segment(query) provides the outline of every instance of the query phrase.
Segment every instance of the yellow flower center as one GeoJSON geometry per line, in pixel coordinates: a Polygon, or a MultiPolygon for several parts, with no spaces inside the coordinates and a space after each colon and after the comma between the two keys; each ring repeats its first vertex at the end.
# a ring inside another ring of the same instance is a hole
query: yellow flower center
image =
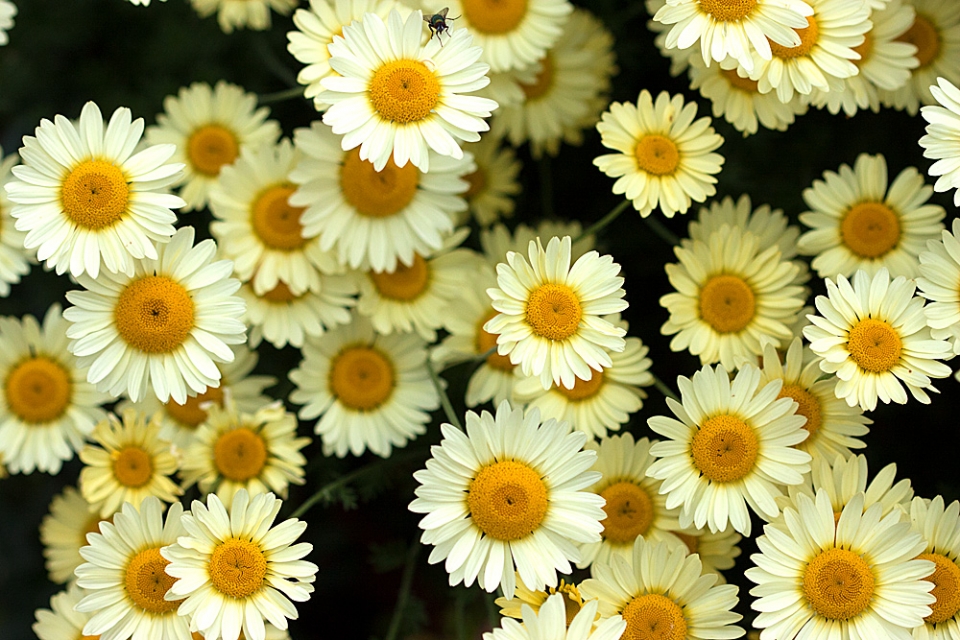
{"type": "MultiPolygon", "coordinates": [[[[483,329],[483,325],[499,313],[493,310],[479,322],[476,337],[477,354],[482,354],[497,346],[497,340],[498,334],[492,334],[483,329]]],[[[495,351],[487,357],[486,362],[490,367],[500,370],[508,372],[512,371],[515,365],[512,364],[508,356],[500,355],[495,351]]]]}
{"type": "Polygon", "coordinates": [[[110,227],[121,219],[127,210],[129,195],[129,188],[127,180],[120,168],[109,161],[99,160],[87,160],[78,164],[63,181],[61,192],[61,200],[64,213],[74,224],[87,229],[98,230],[110,227]]]}
{"type": "Polygon", "coordinates": [[[300,248],[308,241],[302,235],[302,225],[300,221],[304,208],[291,206],[288,202],[288,198],[295,190],[294,186],[287,184],[279,184],[267,188],[258,195],[252,206],[252,229],[267,248],[289,252],[300,248]]]}
{"type": "Polygon", "coordinates": [[[340,183],[344,198],[361,215],[377,218],[387,217],[396,214],[408,206],[416,194],[419,181],[419,172],[411,162],[401,168],[396,165],[391,157],[381,172],[375,171],[373,163],[360,159],[358,147],[347,154],[341,169],[340,183]]]}
{"type": "Polygon", "coordinates": [[[750,285],[739,276],[731,275],[717,275],[709,279],[700,290],[699,307],[701,318],[715,330],[720,333],[736,333],[747,327],[755,317],[755,295],[750,285]]]}
{"type": "Polygon", "coordinates": [[[919,68],[924,68],[933,62],[939,55],[941,47],[941,36],[933,21],[917,12],[913,25],[904,33],[895,40],[915,45],[917,49],[916,57],[919,61],[919,68]]]}
{"type": "Polygon", "coordinates": [[[168,601],[163,598],[176,579],[165,573],[165,567],[170,563],[160,555],[160,547],[146,549],[136,554],[131,560],[125,571],[125,584],[127,593],[131,600],[145,611],[156,614],[163,614],[176,610],[183,600],[168,601]]]}
{"type": "Polygon", "coordinates": [[[859,45],[851,48],[853,51],[860,55],[860,59],[851,61],[860,68],[868,61],[873,49],[873,37],[870,31],[864,34],[864,42],[859,45]]]}
{"type": "Polygon", "coordinates": [[[802,42],[796,47],[787,47],[772,41],[769,41],[772,54],[777,57],[788,60],[808,55],[819,41],[819,27],[813,16],[807,16],[808,27],[795,30],[802,42]]]}
{"type": "Polygon", "coordinates": [[[329,387],[331,392],[342,404],[351,409],[359,411],[366,411],[375,409],[385,402],[392,394],[395,382],[393,365],[382,353],[373,348],[364,346],[357,346],[344,349],[334,359],[331,365],[329,379],[329,387]]]}
{"type": "Polygon", "coordinates": [[[554,65],[548,53],[544,58],[540,60],[541,69],[534,80],[531,84],[519,83],[527,102],[538,99],[549,92],[553,85],[554,77],[554,65]]]}
{"type": "Polygon", "coordinates": [[[49,358],[41,356],[37,356],[22,361],[8,375],[5,386],[6,401],[11,412],[23,422],[35,424],[47,423],[61,417],[69,404],[72,393],[72,385],[70,373],[60,364],[49,358]]]}
{"type": "Polygon", "coordinates": [[[257,592],[264,583],[267,567],[265,556],[259,546],[251,541],[231,538],[216,546],[212,552],[208,567],[208,571],[211,582],[216,589],[225,595],[238,599],[243,599],[257,592]]]}
{"type": "Polygon", "coordinates": [[[623,619],[628,623],[620,640],[685,640],[687,636],[687,625],[682,608],[671,599],[659,594],[648,594],[635,597],[627,604],[622,613],[623,619]]]}
{"type": "Polygon", "coordinates": [[[606,488],[599,493],[607,501],[603,509],[607,517],[600,523],[604,525],[602,536],[607,540],[616,544],[633,544],[637,537],[646,534],[654,519],[653,503],[647,491],[637,484],[629,481],[620,481],[606,488]]]}
{"type": "Polygon", "coordinates": [[[486,173],[482,168],[478,168],[477,170],[463,177],[469,186],[467,190],[463,195],[464,198],[469,200],[484,192],[486,187],[487,178],[486,177],[486,173]]]}
{"type": "Polygon", "coordinates": [[[258,297],[271,303],[282,304],[288,303],[303,297],[294,295],[287,285],[281,281],[278,281],[276,286],[258,297]]]}
{"type": "Polygon", "coordinates": [[[675,531],[671,532],[684,543],[690,554],[698,553],[700,538],[697,536],[675,531]]]}
{"type": "Polygon", "coordinates": [[[117,330],[126,343],[146,353],[170,353],[183,343],[194,326],[194,303],[188,291],[180,284],[165,276],[145,276],[129,284],[118,297],[114,313],[117,330]]]}
{"type": "Polygon", "coordinates": [[[741,20],[752,12],[756,6],[757,0],[700,0],[700,9],[704,12],[712,16],[715,20],[722,22],[736,22],[741,20]]]}
{"type": "Polygon", "coordinates": [[[799,406],[796,413],[806,418],[806,422],[803,427],[810,433],[805,444],[816,434],[822,424],[821,405],[820,401],[806,389],[796,384],[789,384],[783,386],[777,398],[789,397],[799,404],[799,406]]]}
{"type": "Polygon", "coordinates": [[[938,624],[946,621],[954,617],[960,609],[960,569],[954,561],[939,553],[924,553],[917,557],[919,559],[932,561],[935,565],[934,572],[924,579],[933,583],[934,587],[931,592],[937,600],[931,605],[932,613],[923,620],[930,624],[938,624]]]}
{"type": "Polygon", "coordinates": [[[547,511],[548,502],[546,486],[538,473],[524,463],[507,460],[493,463],[482,468],[468,487],[467,503],[472,519],[485,535],[500,541],[512,541],[527,537],[539,527],[547,511]]]}
{"type": "Polygon", "coordinates": [[[413,264],[409,267],[399,263],[393,273],[381,272],[383,273],[370,272],[370,276],[380,295],[386,298],[402,301],[410,301],[416,299],[427,289],[430,278],[430,271],[428,263],[419,254],[415,254],[413,264]]]}
{"type": "Polygon", "coordinates": [[[748,78],[742,77],[738,74],[736,69],[720,69],[721,76],[725,78],[731,86],[748,93],[753,94],[759,93],[758,82],[748,78]]]}
{"type": "Polygon", "coordinates": [[[842,242],[855,254],[864,258],[876,258],[882,256],[898,245],[901,233],[899,219],[891,208],[881,202],[864,202],[851,207],[841,222],[840,229],[842,242]]]}
{"type": "Polygon", "coordinates": [[[677,145],[667,137],[649,133],[639,140],[636,146],[635,151],[638,167],[645,172],[658,176],[673,174],[679,164],[680,157],[677,145]]]}
{"type": "Polygon", "coordinates": [[[383,118],[392,122],[403,124],[420,121],[428,117],[439,102],[441,86],[435,74],[424,63],[417,60],[402,59],[386,62],[373,73],[368,89],[370,102],[374,110],[383,118]]]}
{"type": "Polygon", "coordinates": [[[194,397],[188,397],[184,405],[171,400],[165,404],[166,413],[174,420],[185,427],[195,428],[207,419],[207,412],[199,407],[201,403],[213,402],[222,407],[223,403],[223,392],[221,387],[208,387],[206,391],[194,397]]]}
{"type": "Polygon", "coordinates": [[[188,160],[196,172],[209,176],[218,176],[222,166],[232,164],[239,154],[239,144],[234,134],[225,127],[215,124],[210,124],[199,128],[191,134],[187,142],[187,152],[188,160]]]}
{"type": "Polygon", "coordinates": [[[485,34],[504,34],[514,31],[522,21],[527,12],[527,0],[461,0],[462,11],[472,30],[485,34]]]}
{"type": "Polygon", "coordinates": [[[243,427],[228,431],[219,436],[214,445],[214,462],[220,474],[231,481],[242,483],[259,476],[265,465],[268,453],[265,442],[261,436],[249,428],[243,427]]]}
{"type": "Polygon", "coordinates": [[[153,461],[151,455],[139,446],[130,445],[112,453],[114,476],[121,485],[131,488],[138,488],[148,484],[153,475],[153,461]]]}
{"type": "Polygon", "coordinates": [[[847,347],[849,353],[860,368],[870,372],[879,373],[888,371],[900,361],[902,342],[898,333],[887,322],[870,318],[865,318],[857,323],[849,332],[847,347]]]}
{"type": "Polygon", "coordinates": [[[700,426],[691,443],[691,451],[694,463],[704,477],[714,482],[728,482],[740,480],[751,472],[754,468],[759,449],[758,440],[754,430],[740,418],[725,413],[708,419],[700,426]]]}
{"type": "Polygon", "coordinates": [[[864,559],[852,551],[838,548],[832,548],[818,554],[806,567],[803,578],[802,589],[809,604],[819,615],[832,620],[847,620],[860,614],[869,606],[874,590],[874,575],[864,559]]]}
{"type": "Polygon", "coordinates": [[[587,381],[575,377],[575,382],[573,388],[569,389],[561,385],[556,386],[556,389],[563,395],[571,401],[576,402],[593,397],[599,390],[602,386],[604,378],[603,373],[598,371],[593,371],[591,379],[587,381]]]}
{"type": "Polygon", "coordinates": [[[548,283],[539,286],[530,293],[527,303],[526,312],[526,320],[534,333],[541,337],[555,341],[564,340],[575,334],[579,326],[582,316],[582,309],[579,299],[571,288],[564,284],[552,284],[548,283]]]}

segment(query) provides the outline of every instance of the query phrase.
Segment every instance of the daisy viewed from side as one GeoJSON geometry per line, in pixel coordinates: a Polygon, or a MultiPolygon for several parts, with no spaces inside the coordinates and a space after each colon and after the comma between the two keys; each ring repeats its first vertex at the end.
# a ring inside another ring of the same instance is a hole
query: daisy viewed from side
{"type": "Polygon", "coordinates": [[[937,179],[933,189],[938,192],[945,192],[955,189],[953,200],[955,206],[960,207],[960,89],[945,78],[937,78],[937,85],[931,86],[930,90],[939,105],[921,107],[922,117],[928,122],[925,135],[920,138],[919,143],[924,149],[924,157],[936,160],[927,172],[937,179]]]}
{"type": "Polygon", "coordinates": [[[483,634],[483,640],[619,640],[628,625],[620,615],[609,616],[596,623],[598,604],[596,600],[587,603],[570,619],[564,594],[550,595],[536,611],[526,604],[521,606],[521,617],[523,624],[509,618],[502,618],[501,627],[483,634]]]}
{"type": "Polygon", "coordinates": [[[270,9],[282,15],[288,15],[298,4],[300,0],[189,0],[200,17],[207,17],[216,12],[218,24],[224,33],[232,33],[235,28],[247,28],[255,30],[268,30],[271,25],[270,9]]]}
{"type": "Polygon", "coordinates": [[[937,599],[930,605],[931,611],[922,624],[913,629],[913,640],[949,640],[960,633],[960,546],[960,503],[954,501],[947,506],[942,496],[937,496],[932,500],[916,497],[910,504],[909,513],[912,529],[922,536],[925,546],[918,559],[930,561],[936,565],[933,573],[924,579],[934,584],[931,594],[937,599]]]}

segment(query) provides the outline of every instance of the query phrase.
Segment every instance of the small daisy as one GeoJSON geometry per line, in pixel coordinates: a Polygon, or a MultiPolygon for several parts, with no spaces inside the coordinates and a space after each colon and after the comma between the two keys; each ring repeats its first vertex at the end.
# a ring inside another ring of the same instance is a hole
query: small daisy
{"type": "Polygon", "coordinates": [[[232,164],[245,149],[275,142],[281,133],[278,123],[267,119],[270,110],[266,107],[256,108],[257,98],[255,94],[247,93],[239,86],[220,81],[212,90],[209,84],[199,82],[180,89],[177,96],[167,96],[164,100],[164,113],[157,115],[157,124],[146,128],[146,139],[152,144],[175,143],[177,151],[171,158],[184,164],[180,193],[186,204],[183,210],[188,211],[205,208],[208,201],[209,191],[223,167],[232,164]]]}
{"type": "Polygon", "coordinates": [[[928,241],[927,250],[920,253],[919,276],[916,280],[920,295],[930,301],[924,308],[924,314],[933,338],[951,340],[953,347],[953,354],[960,354],[960,219],[955,218],[952,223],[952,230],[943,230],[939,241],[928,241]]]}
{"type": "Polygon", "coordinates": [[[514,151],[508,147],[501,145],[499,140],[487,135],[478,142],[465,145],[464,149],[472,154],[477,169],[463,177],[470,187],[462,194],[468,205],[470,213],[481,227],[487,227],[502,218],[508,218],[513,216],[515,205],[514,197],[520,193],[522,188],[517,180],[522,166],[514,151]]]}
{"type": "Polygon", "coordinates": [[[311,595],[318,566],[301,559],[313,550],[310,543],[291,544],[305,531],[307,523],[292,518],[273,526],[283,502],[270,492],[252,497],[242,488],[234,497],[229,512],[215,494],[208,494],[205,504],[199,501],[192,502],[191,512],[183,515],[182,522],[186,534],[179,537],[176,543],[161,550],[161,556],[170,563],[166,568],[167,575],[177,578],[166,596],[168,600],[180,602],[179,615],[189,617],[192,625],[208,640],[238,640],[241,633],[248,640],[265,640],[264,620],[281,630],[287,630],[287,620],[299,617],[293,602],[306,602],[311,595]]]}
{"type": "Polygon", "coordinates": [[[164,599],[175,579],[165,572],[170,562],[161,556],[161,548],[174,543],[184,532],[181,522],[183,507],[179,502],[171,505],[164,520],[163,506],[157,498],[149,497],[138,506],[127,502],[113,520],[102,524],[100,533],[90,534],[89,545],[79,551],[86,561],[77,570],[77,584],[88,591],[76,606],[78,611],[93,614],[83,627],[84,636],[96,636],[105,640],[125,640],[130,637],[160,640],[190,640],[189,620],[177,613],[179,602],[164,599]]]}
{"type": "Polygon", "coordinates": [[[82,630],[92,614],[77,612],[74,607],[84,596],[86,592],[75,584],[71,584],[67,589],[52,596],[50,600],[50,609],[38,609],[35,613],[36,621],[31,627],[38,640],[74,640],[78,638],[83,640],[84,636],[82,630]]]}
{"type": "Polygon", "coordinates": [[[920,138],[919,143],[924,149],[924,157],[937,160],[928,170],[929,176],[938,177],[933,189],[938,192],[947,192],[951,189],[956,189],[953,200],[955,206],[960,207],[960,89],[944,78],[937,78],[938,86],[931,86],[930,90],[939,105],[935,106],[926,106],[921,109],[922,116],[928,123],[925,130],[926,134],[920,138]]]}
{"type": "Polygon", "coordinates": [[[8,31],[14,27],[14,18],[17,13],[17,7],[11,0],[2,0],[0,3],[0,45],[6,45],[9,40],[8,31]]]}
{"type": "Polygon", "coordinates": [[[672,97],[666,92],[661,92],[654,103],[650,93],[643,89],[636,104],[614,102],[602,116],[602,120],[597,126],[603,146],[618,152],[594,158],[594,164],[608,176],[617,179],[613,187],[613,194],[624,194],[644,218],[659,206],[666,217],[671,218],[677,213],[686,213],[692,201],[703,202],[715,193],[716,175],[720,170],[725,158],[714,152],[724,141],[710,125],[710,117],[695,120],[698,105],[694,102],[685,103],[681,94],[672,97]]]}
{"type": "Polygon", "coordinates": [[[395,333],[387,336],[376,334],[368,320],[357,315],[350,323],[326,334],[322,340],[307,340],[302,350],[303,358],[298,368],[289,373],[290,380],[298,387],[290,394],[290,402],[303,405],[298,414],[301,420],[319,419],[313,428],[322,438],[324,454],[343,458],[349,452],[357,457],[368,450],[382,457],[389,457],[393,447],[403,447],[412,439],[424,433],[432,411],[440,407],[439,395],[432,383],[426,365],[426,343],[416,334],[395,333]]]}
{"type": "Polygon", "coordinates": [[[936,240],[943,228],[944,208],[927,202],[934,189],[925,184],[922,175],[913,167],[905,168],[888,187],[887,160],[881,155],[860,154],[852,169],[846,164],[841,165],[839,172],[825,171],[823,180],[815,180],[813,186],[804,190],[803,198],[811,210],[800,214],[800,221],[810,229],[798,241],[799,253],[816,256],[811,264],[822,278],[851,277],[859,268],[872,275],[884,267],[894,276],[915,277],[917,273],[918,255],[926,246],[927,241],[936,240]]]}
{"type": "Polygon", "coordinates": [[[697,554],[701,560],[703,574],[712,573],[718,575],[718,583],[726,583],[725,577],[719,572],[733,568],[735,561],[741,554],[741,549],[737,546],[743,537],[730,527],[718,532],[711,532],[706,528],[698,529],[693,526],[675,531],[670,534],[681,541],[686,547],[689,554],[697,554]]]}
{"type": "Polygon", "coordinates": [[[701,364],[720,363],[729,370],[736,368],[741,360],[756,361],[766,344],[785,345],[791,337],[789,327],[804,304],[804,289],[795,284],[800,269],[794,262],[784,260],[777,245],[761,249],[759,236],[725,224],[702,240],[694,240],[674,249],[680,264],[668,264],[664,267],[675,292],[662,296],[659,303],[670,312],[670,317],[661,328],[662,335],[675,335],[670,344],[671,351],[687,350],[700,357],[701,364]]]}
{"type": "Polygon", "coordinates": [[[541,424],[537,410],[525,415],[505,402],[499,404],[495,416],[485,411],[480,414],[466,412],[466,433],[448,424],[440,425],[444,439],[433,450],[424,470],[415,472],[417,498],[408,506],[412,512],[426,514],[420,523],[422,543],[435,546],[428,560],[432,565],[444,560],[451,587],[463,582],[468,588],[476,580],[489,593],[501,587],[506,598],[513,597],[518,581],[532,591],[557,586],[557,572],[570,573],[580,557],[576,545],[600,540],[603,498],[584,490],[599,479],[599,474],[589,470],[597,455],[582,449],[587,436],[551,419],[541,424]]]}
{"type": "Polygon", "coordinates": [[[836,283],[830,279],[826,280],[827,296],[816,296],[816,308],[821,315],[807,316],[811,323],[803,331],[812,351],[821,358],[820,367],[825,373],[836,374],[839,380],[834,394],[852,406],[859,404],[866,411],[875,410],[877,402],[905,404],[908,400],[904,385],[918,401],[929,405],[930,399],[925,390],[935,391],[930,378],[945,378],[952,372],[947,365],[937,361],[952,357],[951,345],[945,341],[932,339],[924,318],[924,300],[915,295],[916,283],[901,276],[892,280],[885,267],[872,276],[861,270],[856,273],[851,284],[844,276],[838,276],[836,283]]]}
{"type": "MultiPolygon", "coordinates": [[[[19,156],[15,154],[2,159],[0,163],[0,297],[7,297],[10,293],[10,285],[19,283],[22,277],[30,271],[30,260],[24,246],[25,233],[16,229],[16,222],[11,213],[14,206],[3,186],[15,179],[11,173],[12,169],[19,161],[19,156]]],[[[0,158],[2,158],[2,149],[0,149],[0,158]]]]}
{"type": "Polygon", "coordinates": [[[518,581],[516,589],[512,598],[499,597],[494,602],[500,609],[500,615],[516,619],[522,619],[524,608],[528,608],[538,614],[542,606],[555,594],[561,594],[565,612],[565,627],[568,627],[573,620],[582,609],[585,604],[576,585],[572,583],[567,583],[564,579],[560,579],[558,586],[548,588],[544,590],[531,590],[522,585],[522,581],[518,581]]]}
{"type": "Polygon", "coordinates": [[[83,447],[84,439],[107,414],[99,407],[110,399],[107,395],[99,392],[85,380],[86,372],[68,350],[67,323],[62,316],[59,303],[48,307],[42,326],[33,316],[27,315],[21,321],[11,317],[0,318],[0,384],[4,390],[0,397],[0,456],[11,473],[30,473],[36,470],[54,474],[59,473],[63,462],[71,459],[83,447]]]}
{"type": "Polygon", "coordinates": [[[810,455],[793,447],[809,435],[802,427],[806,419],[795,413],[797,405],[790,397],[778,398],[782,383],[776,379],[760,388],[761,372],[754,366],[746,363],[731,381],[724,367],[706,367],[695,373],[692,380],[682,376],[677,378],[683,404],[667,398],[667,404],[677,419],[657,415],[647,421],[651,429],[670,440],[652,446],[650,452],[658,460],[646,471],[649,476],[664,481],[660,491],[667,495],[667,508],[681,507],[680,527],[708,525],[712,532],[724,530],[729,522],[736,531],[748,536],[752,527],[747,505],[768,519],[778,516],[779,509],[774,498],[781,495],[781,486],[800,484],[810,467],[810,455]]]}
{"type": "Polygon", "coordinates": [[[561,238],[568,236],[578,239],[571,244],[571,260],[575,261],[588,252],[594,249],[596,238],[592,234],[584,236],[582,227],[579,221],[541,220],[535,228],[523,223],[518,224],[512,233],[502,222],[480,232],[480,243],[485,257],[489,265],[495,270],[498,264],[507,261],[507,255],[510,251],[522,254],[527,252],[530,242],[539,239],[561,238]]]}
{"type": "Polygon", "coordinates": [[[92,436],[93,443],[86,446],[79,454],[85,466],[80,474],[79,487],[83,496],[90,504],[91,511],[99,511],[100,518],[106,518],[117,512],[126,501],[137,507],[149,496],[154,496],[166,502],[175,502],[182,491],[169,477],[177,470],[179,463],[172,454],[169,442],[159,439],[160,422],[157,414],[150,420],[133,409],[125,411],[120,418],[112,414],[98,425],[92,436]]]}
{"type": "Polygon", "coordinates": [[[945,508],[943,496],[938,496],[932,500],[917,497],[911,502],[909,511],[912,529],[923,537],[925,547],[917,559],[932,561],[935,566],[934,572],[925,578],[934,585],[931,593],[937,600],[930,605],[931,614],[925,617],[923,624],[913,629],[913,640],[949,640],[960,635],[960,568],[960,505],[956,500],[945,508]]]}
{"type": "Polygon", "coordinates": [[[469,95],[488,84],[488,66],[477,61],[481,54],[467,29],[451,30],[444,46],[436,37],[422,44],[426,25],[419,10],[411,13],[405,20],[395,8],[386,22],[377,14],[367,13],[361,21],[344,27],[343,36],[330,45],[330,67],[338,73],[320,80],[324,90],[316,98],[330,104],[322,119],[338,135],[342,135],[341,146],[344,152],[359,147],[359,158],[373,163],[376,171],[380,172],[391,158],[401,168],[410,163],[424,172],[428,172],[432,160],[428,150],[457,159],[464,157],[458,141],[473,142],[480,140],[479,132],[489,128],[485,120],[498,105],[493,100],[469,95]]]}
{"type": "Polygon", "coordinates": [[[757,584],[750,593],[758,598],[750,606],[760,612],[754,620],[754,626],[762,629],[761,640],[820,637],[872,640],[879,638],[906,640],[910,638],[910,629],[921,624],[935,598],[929,592],[934,584],[923,579],[933,568],[933,562],[913,559],[924,550],[924,542],[896,512],[882,518],[879,504],[864,510],[862,494],[858,494],[843,510],[838,520],[824,491],[818,491],[815,501],[806,495],[800,496],[797,507],[785,509],[783,524],[767,524],[757,542],[761,552],[750,557],[756,565],[745,572],[747,578],[757,584]]]}
{"type": "Polygon", "coordinates": [[[524,603],[521,608],[522,625],[514,619],[504,618],[501,622],[501,627],[483,634],[483,640],[619,640],[628,626],[621,615],[607,617],[595,623],[599,603],[595,601],[588,602],[571,617],[568,602],[564,595],[558,593],[546,598],[545,602],[536,610],[524,603]]]}
{"type": "Polygon", "coordinates": [[[11,168],[16,179],[3,185],[14,205],[12,213],[18,230],[27,232],[24,242],[25,248],[37,251],[37,258],[59,274],[69,271],[75,277],[85,273],[96,279],[103,265],[106,272],[132,274],[137,260],[157,258],[156,243],[166,243],[173,234],[176,215],[172,210],[183,206],[183,201],[166,190],[175,183],[183,168],[182,164],[167,162],[176,150],[175,145],[155,144],[135,153],[143,131],[143,119],[131,120],[130,109],[121,107],[114,112],[105,128],[100,110],[94,102],[84,104],[78,125],[58,114],[53,122],[43,119],[34,136],[24,136],[20,154],[23,164],[11,168]]]}
{"type": "Polygon", "coordinates": [[[67,331],[71,352],[77,355],[81,366],[90,367],[86,378],[100,390],[116,396],[125,392],[134,403],[143,398],[151,385],[158,399],[164,403],[169,397],[183,405],[188,397],[219,385],[221,374],[215,363],[231,361],[234,356],[229,345],[244,343],[244,326],[240,320],[244,309],[243,301],[233,294],[241,283],[229,277],[233,267],[232,262],[225,260],[213,262],[217,245],[209,238],[194,246],[194,228],[179,228],[170,243],[159,246],[157,259],[137,260],[133,276],[105,273],[98,280],[84,274],[77,279],[85,291],[69,291],[66,298],[74,305],[63,313],[73,325],[67,331]]]}
{"type": "Polygon", "coordinates": [[[497,264],[497,287],[488,289],[493,308],[499,313],[482,327],[486,331],[497,335],[498,355],[510,357],[511,363],[520,365],[524,375],[538,377],[545,390],[553,383],[572,389],[577,378],[588,382],[594,374],[612,365],[609,352],[623,352],[625,331],[600,317],[622,311],[628,306],[624,299],[623,278],[618,276],[621,267],[609,255],[601,256],[594,251],[584,254],[571,266],[571,238],[562,238],[552,237],[545,250],[539,240],[530,242],[528,248],[529,264],[520,253],[509,252],[506,257],[507,263],[497,264]]]}
{"type": "Polygon", "coordinates": [[[246,489],[252,496],[270,491],[286,497],[288,484],[304,484],[303,467],[307,461],[299,450],[311,443],[308,437],[296,438],[297,420],[294,414],[285,411],[279,400],[250,413],[240,411],[229,399],[224,407],[214,404],[208,407],[206,421],[197,429],[195,442],[184,452],[180,474],[185,489],[196,483],[203,494],[214,492],[225,502],[229,503],[240,489],[246,489]]]}
{"type": "Polygon", "coordinates": [[[223,33],[232,33],[235,28],[248,28],[254,30],[268,30],[271,25],[270,9],[285,17],[299,4],[299,0],[189,0],[201,18],[208,17],[217,11],[217,21],[223,33]]]}
{"type": "Polygon", "coordinates": [[[44,546],[43,553],[46,560],[46,567],[50,581],[60,584],[73,582],[75,578],[74,569],[84,562],[78,550],[87,544],[86,534],[99,532],[100,516],[91,509],[90,505],[77,489],[71,486],[66,486],[62,493],[55,496],[50,504],[50,511],[43,519],[40,526],[40,540],[44,546]]]}

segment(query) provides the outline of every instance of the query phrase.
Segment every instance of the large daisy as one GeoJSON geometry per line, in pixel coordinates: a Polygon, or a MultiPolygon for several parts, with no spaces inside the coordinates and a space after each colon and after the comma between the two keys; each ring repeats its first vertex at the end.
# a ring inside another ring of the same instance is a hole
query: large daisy
{"type": "Polygon", "coordinates": [[[62,492],[54,497],[50,504],[50,511],[43,519],[40,526],[40,540],[44,546],[43,553],[49,578],[54,583],[72,583],[75,578],[74,569],[84,562],[78,550],[87,544],[86,534],[99,532],[99,525],[102,520],[98,514],[92,511],[90,505],[77,489],[68,485],[62,492]]]}
{"type": "Polygon", "coordinates": [[[925,578],[934,585],[931,593],[937,600],[930,605],[931,613],[924,618],[923,624],[913,628],[913,640],[949,640],[960,635],[960,551],[960,503],[955,501],[945,506],[943,496],[937,496],[932,500],[916,497],[910,504],[909,512],[912,529],[923,537],[925,548],[917,558],[934,562],[934,572],[925,578]]]}
{"type": "Polygon", "coordinates": [[[194,228],[185,227],[178,230],[169,244],[159,246],[157,258],[136,261],[134,275],[104,273],[98,280],[84,274],[77,279],[85,291],[69,291],[66,298],[75,305],[64,312],[64,317],[73,324],[67,331],[71,352],[77,355],[81,366],[88,367],[87,380],[115,396],[126,393],[134,403],[144,397],[151,386],[158,399],[164,403],[169,397],[183,405],[188,397],[219,385],[221,374],[215,363],[231,361],[234,356],[229,345],[244,343],[243,302],[233,294],[239,287],[240,282],[230,277],[233,263],[226,260],[213,262],[217,245],[209,238],[194,246],[194,228]]]}
{"type": "Polygon", "coordinates": [[[34,136],[25,136],[19,153],[24,163],[11,169],[16,178],[4,186],[14,206],[12,213],[18,230],[27,231],[23,246],[36,251],[37,258],[59,274],[69,271],[74,276],[86,274],[95,279],[103,266],[106,272],[132,274],[138,259],[156,259],[156,244],[167,242],[173,234],[176,214],[171,210],[184,206],[183,200],[169,193],[167,188],[175,183],[184,166],[178,163],[167,163],[176,150],[173,144],[152,145],[134,154],[143,132],[143,119],[132,121],[130,109],[117,108],[106,127],[98,105],[90,101],[83,106],[78,125],[58,114],[53,122],[43,119],[34,136]]]}
{"type": "Polygon", "coordinates": [[[612,193],[625,195],[644,218],[658,206],[668,219],[677,213],[686,213],[693,201],[702,202],[715,193],[716,175],[720,170],[725,158],[713,152],[723,144],[723,138],[711,128],[709,116],[695,120],[698,105],[694,102],[686,103],[680,93],[672,97],[666,92],[660,92],[655,101],[646,89],[639,94],[637,104],[614,102],[597,125],[602,145],[617,152],[594,158],[594,164],[608,176],[616,179],[612,193]]]}
{"type": "Polygon", "coordinates": [[[960,354],[960,219],[955,218],[952,223],[952,230],[942,230],[940,241],[928,241],[926,250],[920,253],[919,277],[915,279],[921,296],[929,300],[923,311],[932,336],[937,339],[948,339],[952,342],[954,354],[960,354]]]}
{"type": "Polygon", "coordinates": [[[444,561],[451,586],[476,582],[489,593],[501,586],[506,597],[512,597],[516,587],[515,569],[523,586],[534,591],[557,586],[557,572],[570,573],[580,556],[575,545],[600,540],[603,498],[584,490],[599,479],[599,473],[589,471],[597,454],[581,450],[587,436],[551,419],[541,424],[537,410],[526,415],[502,402],[495,414],[467,412],[465,433],[449,424],[440,425],[444,439],[433,450],[424,470],[415,472],[417,498],[409,505],[412,512],[426,514],[420,522],[421,542],[435,546],[428,560],[432,564],[444,561]]]}
{"type": "Polygon", "coordinates": [[[621,615],[610,616],[596,622],[599,603],[595,601],[587,602],[571,617],[568,611],[567,601],[564,594],[557,593],[548,597],[542,605],[536,610],[525,604],[521,606],[521,617],[523,624],[509,618],[502,618],[501,627],[483,634],[483,640],[620,640],[627,624],[621,615]]]}
{"type": "Polygon", "coordinates": [[[921,109],[922,116],[928,122],[925,135],[920,138],[919,143],[924,149],[924,157],[937,160],[928,170],[929,175],[938,178],[933,189],[938,192],[947,192],[951,189],[955,189],[953,200],[955,206],[960,207],[960,89],[945,78],[937,78],[937,85],[929,87],[939,105],[933,106],[926,106],[921,109]]]}
{"type": "Polygon", "coordinates": [[[469,30],[452,30],[444,45],[434,37],[423,43],[426,26],[419,10],[411,13],[404,20],[395,8],[386,22],[376,13],[367,13],[361,21],[344,27],[343,36],[330,45],[330,67],[338,73],[320,80],[324,90],[316,98],[331,105],[323,115],[323,121],[338,135],[342,135],[341,146],[345,151],[359,147],[359,159],[371,161],[379,172],[391,158],[401,169],[409,162],[426,173],[430,168],[430,149],[442,156],[464,157],[458,141],[474,142],[480,139],[479,132],[490,129],[484,120],[498,105],[491,99],[467,95],[487,85],[487,65],[477,62],[482,50],[473,44],[469,30]]]}

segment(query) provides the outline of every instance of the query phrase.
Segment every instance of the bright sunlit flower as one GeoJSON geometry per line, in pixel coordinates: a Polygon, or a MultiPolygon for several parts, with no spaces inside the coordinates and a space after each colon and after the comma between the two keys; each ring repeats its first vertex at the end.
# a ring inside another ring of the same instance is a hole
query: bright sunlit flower
{"type": "Polygon", "coordinates": [[[270,9],[282,15],[287,15],[299,4],[299,0],[190,0],[194,8],[201,17],[207,17],[216,12],[218,24],[223,32],[232,33],[235,28],[248,28],[254,30],[268,30],[271,25],[270,9]]]}
{"type": "Polygon", "coordinates": [[[945,78],[937,78],[937,85],[931,86],[930,90],[939,104],[935,106],[924,106],[921,110],[922,117],[928,122],[925,135],[920,138],[919,143],[924,149],[924,157],[937,160],[928,171],[929,175],[938,177],[933,189],[938,192],[946,192],[954,188],[954,206],[960,207],[960,89],[945,78]]]}

